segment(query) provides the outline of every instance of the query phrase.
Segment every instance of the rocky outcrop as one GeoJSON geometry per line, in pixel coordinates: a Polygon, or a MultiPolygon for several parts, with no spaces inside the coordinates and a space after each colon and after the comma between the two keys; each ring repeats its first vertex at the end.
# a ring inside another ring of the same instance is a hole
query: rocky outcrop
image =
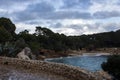
{"type": "Polygon", "coordinates": [[[99,71],[95,72],[94,71],[94,76],[98,77],[100,79],[101,77],[101,80],[104,80],[102,79],[107,80],[112,80],[112,76],[110,75],[106,72],[102,70],[99,71]]]}
{"type": "Polygon", "coordinates": [[[26,47],[22,50],[22,51],[17,54],[17,56],[19,59],[30,60],[30,57],[28,56],[32,56],[32,53],[30,48],[26,47]]]}
{"type": "Polygon", "coordinates": [[[49,73],[62,76],[67,78],[71,80],[109,80],[98,75],[100,77],[98,77],[94,74],[93,73],[82,69],[78,67],[74,67],[69,65],[62,64],[58,63],[60,64],[57,63],[47,62],[36,60],[25,60],[14,58],[0,57],[0,64],[4,64],[10,66],[8,65],[12,65],[12,66],[20,68],[21,67],[27,69],[31,71],[35,71],[39,72],[43,71],[49,73]]]}

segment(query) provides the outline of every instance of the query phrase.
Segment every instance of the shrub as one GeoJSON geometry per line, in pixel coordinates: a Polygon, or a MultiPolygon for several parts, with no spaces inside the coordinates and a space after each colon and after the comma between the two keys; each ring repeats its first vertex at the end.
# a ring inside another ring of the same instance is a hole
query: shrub
{"type": "Polygon", "coordinates": [[[106,63],[105,61],[102,65],[103,70],[106,71],[114,77],[114,80],[120,80],[120,55],[112,55],[114,56],[110,56],[107,61],[106,63]]]}

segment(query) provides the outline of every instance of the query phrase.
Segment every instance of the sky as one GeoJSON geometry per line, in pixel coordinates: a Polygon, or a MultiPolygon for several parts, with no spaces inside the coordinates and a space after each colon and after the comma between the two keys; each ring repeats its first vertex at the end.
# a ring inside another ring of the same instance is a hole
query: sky
{"type": "Polygon", "coordinates": [[[120,0],[0,0],[0,17],[3,17],[10,18],[12,21],[16,26],[16,33],[17,33],[26,29],[29,30],[30,33],[34,33],[36,25],[37,26],[39,26],[46,27],[57,33],[62,33],[66,35],[76,35],[89,34],[105,32],[111,31],[115,31],[119,29],[120,29],[120,0]]]}

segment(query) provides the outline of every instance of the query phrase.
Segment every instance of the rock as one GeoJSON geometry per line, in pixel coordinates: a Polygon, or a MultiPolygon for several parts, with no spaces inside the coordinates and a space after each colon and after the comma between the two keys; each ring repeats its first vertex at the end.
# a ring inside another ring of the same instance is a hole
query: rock
{"type": "Polygon", "coordinates": [[[98,76],[106,80],[112,80],[112,76],[111,76],[106,72],[102,70],[96,72],[94,73],[100,75],[98,76]]]}
{"type": "Polygon", "coordinates": [[[47,57],[40,55],[36,58],[39,60],[43,60],[47,57]]]}
{"type": "Polygon", "coordinates": [[[19,59],[30,60],[30,55],[32,58],[32,53],[30,48],[26,47],[22,50],[22,51],[17,54],[17,56],[19,59]]]}

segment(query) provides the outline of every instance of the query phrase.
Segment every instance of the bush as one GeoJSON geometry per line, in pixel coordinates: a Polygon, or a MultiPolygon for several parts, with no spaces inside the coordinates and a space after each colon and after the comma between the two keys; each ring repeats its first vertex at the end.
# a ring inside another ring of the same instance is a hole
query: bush
{"type": "Polygon", "coordinates": [[[120,80],[120,55],[113,55],[115,56],[110,56],[107,61],[108,62],[103,63],[102,66],[103,70],[106,71],[114,77],[114,80],[120,80]]]}

